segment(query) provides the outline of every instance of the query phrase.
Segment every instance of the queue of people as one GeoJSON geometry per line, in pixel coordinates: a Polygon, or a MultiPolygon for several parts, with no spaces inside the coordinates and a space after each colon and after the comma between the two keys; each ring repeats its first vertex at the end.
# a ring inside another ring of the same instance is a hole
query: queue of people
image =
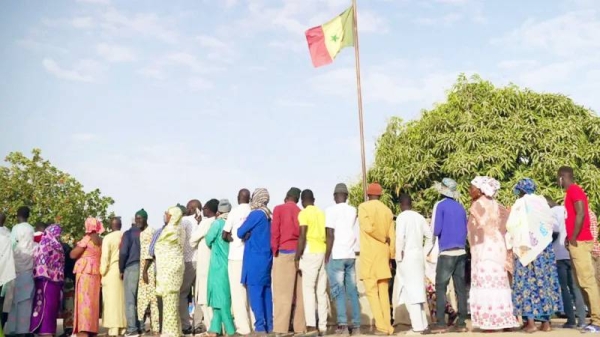
{"type": "Polygon", "coordinates": [[[55,223],[44,228],[39,240],[34,240],[34,229],[28,222],[30,209],[21,206],[17,213],[18,223],[9,232],[0,213],[0,284],[7,318],[0,327],[6,335],[25,336],[29,335],[52,336],[57,333],[57,318],[64,318],[65,335],[95,336],[103,326],[110,336],[162,335],[176,337],[200,333],[206,337],[225,335],[321,336],[329,333],[328,320],[336,321],[335,335],[361,335],[361,311],[356,279],[363,281],[376,336],[395,333],[390,307],[406,306],[413,334],[425,333],[466,332],[469,312],[472,328],[487,331],[522,329],[526,332],[551,331],[551,317],[561,311],[568,317],[564,328],[578,328],[587,333],[600,333],[600,285],[597,267],[599,252],[597,222],[582,188],[575,183],[572,168],[562,167],[558,172],[558,184],[567,191],[563,205],[537,194],[536,182],[522,178],[513,189],[517,202],[507,208],[495,199],[501,184],[491,177],[479,176],[472,180],[469,192],[472,202],[468,211],[459,201],[458,184],[448,177],[434,186],[441,197],[433,208],[431,221],[412,209],[412,196],[403,193],[398,199],[401,211],[394,222],[394,214],[380,199],[384,191],[378,183],[368,185],[367,200],[356,208],[347,203],[349,192],[345,184],[336,185],[333,192],[335,204],[323,211],[316,206],[313,191],[290,188],[283,203],[270,210],[267,189],[239,190],[235,209],[227,199],[211,199],[203,205],[198,199],[166,209],[162,228],[155,229],[148,225],[148,214],[143,208],[135,214],[134,225],[123,233],[121,218],[111,218],[109,234],[99,220],[89,217],[84,224],[85,235],[72,248],[61,241],[61,226],[55,223]],[[448,287],[453,287],[457,300],[456,309],[449,302],[448,287]],[[394,298],[389,296],[393,277],[391,261],[396,263],[394,298]],[[586,321],[586,305],[592,318],[590,324],[586,321]],[[336,317],[329,317],[334,302],[336,317]],[[470,283],[466,273],[470,265],[470,283]]]}

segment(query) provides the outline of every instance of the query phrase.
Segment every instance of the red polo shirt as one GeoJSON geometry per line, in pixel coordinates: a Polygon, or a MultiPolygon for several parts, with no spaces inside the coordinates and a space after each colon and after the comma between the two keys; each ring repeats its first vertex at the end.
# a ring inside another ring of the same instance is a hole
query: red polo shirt
{"type": "Polygon", "coordinates": [[[584,216],[583,225],[578,237],[575,239],[578,241],[593,241],[594,239],[590,227],[590,222],[588,200],[587,196],[581,187],[573,183],[566,191],[565,203],[564,204],[567,214],[566,221],[565,219],[566,225],[567,238],[571,240],[575,227],[575,222],[576,216],[575,203],[579,201],[583,201],[584,211],[584,216]]]}
{"type": "Polygon", "coordinates": [[[299,227],[298,216],[300,209],[296,203],[292,202],[286,202],[285,204],[279,205],[274,208],[272,216],[271,233],[271,248],[274,255],[281,250],[296,252],[299,235],[299,227]]]}

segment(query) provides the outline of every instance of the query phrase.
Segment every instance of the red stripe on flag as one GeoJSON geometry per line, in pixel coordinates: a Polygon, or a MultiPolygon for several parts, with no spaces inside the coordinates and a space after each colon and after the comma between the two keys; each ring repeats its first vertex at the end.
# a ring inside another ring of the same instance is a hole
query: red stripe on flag
{"type": "Polygon", "coordinates": [[[333,61],[326,46],[325,42],[325,38],[322,26],[318,26],[310,29],[306,31],[305,35],[308,43],[309,50],[314,67],[319,67],[330,63],[333,61]]]}

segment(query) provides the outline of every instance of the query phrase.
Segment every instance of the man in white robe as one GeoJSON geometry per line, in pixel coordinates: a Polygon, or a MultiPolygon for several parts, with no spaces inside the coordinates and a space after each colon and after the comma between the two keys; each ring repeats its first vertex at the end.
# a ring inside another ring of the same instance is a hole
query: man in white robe
{"type": "Polygon", "coordinates": [[[428,325],[425,310],[426,297],[425,288],[425,264],[424,241],[425,238],[425,246],[431,247],[432,233],[428,223],[424,217],[418,213],[412,210],[412,202],[409,194],[404,194],[400,196],[400,206],[402,211],[398,216],[396,222],[396,257],[398,269],[396,275],[399,286],[399,304],[405,304],[410,318],[412,329],[412,333],[421,333],[425,331],[428,325]]]}

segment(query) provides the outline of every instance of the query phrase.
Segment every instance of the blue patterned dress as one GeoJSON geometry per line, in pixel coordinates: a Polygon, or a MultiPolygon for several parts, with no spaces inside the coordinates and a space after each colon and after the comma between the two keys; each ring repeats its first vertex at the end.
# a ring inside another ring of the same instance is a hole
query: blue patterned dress
{"type": "Polygon", "coordinates": [[[550,243],[536,259],[527,266],[523,266],[517,258],[515,264],[512,299],[513,297],[514,311],[515,316],[521,316],[524,320],[531,319],[544,322],[549,321],[551,316],[557,312],[563,311],[563,307],[558,278],[555,255],[550,243]]]}

